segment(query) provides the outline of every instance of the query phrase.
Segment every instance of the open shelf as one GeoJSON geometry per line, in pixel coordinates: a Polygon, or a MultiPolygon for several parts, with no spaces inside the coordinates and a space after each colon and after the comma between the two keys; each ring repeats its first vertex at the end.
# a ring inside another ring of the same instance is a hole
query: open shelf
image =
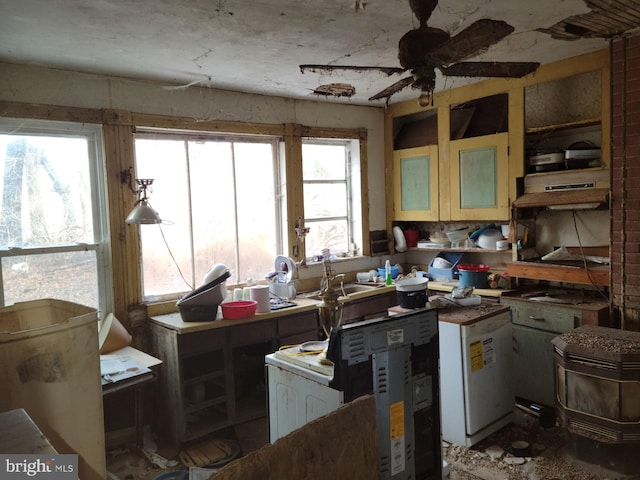
{"type": "Polygon", "coordinates": [[[609,285],[609,266],[590,266],[587,268],[575,266],[559,265],[529,261],[508,262],[507,269],[511,277],[517,277],[540,280],[563,282],[592,285],[605,287],[609,285]]]}
{"type": "Polygon", "coordinates": [[[505,250],[496,250],[477,248],[454,248],[446,247],[442,248],[434,247],[412,247],[407,249],[410,251],[426,251],[437,252],[448,251],[453,252],[474,253],[478,253],[482,254],[486,253],[503,254],[512,255],[512,251],[510,248],[505,250]]]}
{"type": "Polygon", "coordinates": [[[601,122],[600,118],[590,118],[577,121],[569,122],[553,125],[548,125],[540,127],[536,127],[526,128],[525,134],[530,135],[535,135],[559,132],[580,128],[593,127],[598,127],[601,122]]]}

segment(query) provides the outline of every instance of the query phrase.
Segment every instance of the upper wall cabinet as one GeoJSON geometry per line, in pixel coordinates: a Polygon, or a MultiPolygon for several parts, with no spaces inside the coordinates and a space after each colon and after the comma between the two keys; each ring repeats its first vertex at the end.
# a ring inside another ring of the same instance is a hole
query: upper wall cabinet
{"type": "Polygon", "coordinates": [[[450,208],[451,220],[508,220],[510,215],[508,187],[509,183],[508,166],[508,134],[503,132],[498,134],[481,136],[452,141],[450,145],[450,208]]]}
{"type": "Polygon", "coordinates": [[[595,70],[549,81],[525,87],[525,145],[527,162],[526,169],[527,174],[535,174],[547,172],[570,171],[586,169],[602,169],[608,166],[608,152],[603,138],[602,127],[603,106],[602,97],[603,83],[601,70],[595,70]]]}
{"type": "MultiPolygon", "coordinates": [[[[609,51],[603,50],[541,66],[535,73],[522,78],[489,79],[466,86],[438,92],[434,95],[433,106],[426,109],[411,101],[389,105],[386,111],[385,135],[389,142],[385,157],[386,167],[395,171],[387,180],[395,195],[388,197],[387,212],[392,210],[390,204],[395,200],[393,211],[395,219],[403,220],[404,208],[398,208],[402,185],[395,167],[399,166],[398,151],[437,144],[438,166],[438,221],[473,220],[498,221],[509,220],[513,202],[530,188],[543,192],[550,186],[576,186],[586,176],[595,179],[596,188],[607,187],[600,179],[606,177],[610,163],[610,84],[609,51]],[[550,167],[547,163],[558,163],[550,167]]],[[[435,189],[434,176],[429,176],[430,194],[435,189]]],[[[429,205],[429,220],[433,212],[434,202],[429,205]]]]}
{"type": "Polygon", "coordinates": [[[438,155],[436,146],[426,146],[420,147],[403,149],[394,151],[393,165],[394,185],[394,203],[395,219],[403,221],[433,221],[438,220],[439,203],[438,190],[438,155]]]}
{"type": "Polygon", "coordinates": [[[510,215],[509,206],[509,182],[516,180],[509,177],[508,140],[508,94],[497,94],[450,106],[449,153],[449,184],[440,190],[446,193],[449,200],[449,220],[508,220],[510,215]]]}
{"type": "Polygon", "coordinates": [[[449,137],[451,141],[468,138],[477,137],[507,132],[509,115],[508,110],[508,94],[498,94],[472,100],[467,102],[453,105],[450,108],[449,137]]]}
{"type": "Polygon", "coordinates": [[[508,94],[498,94],[399,118],[394,121],[393,187],[395,220],[406,221],[471,220],[509,220],[508,175],[508,94]]]}

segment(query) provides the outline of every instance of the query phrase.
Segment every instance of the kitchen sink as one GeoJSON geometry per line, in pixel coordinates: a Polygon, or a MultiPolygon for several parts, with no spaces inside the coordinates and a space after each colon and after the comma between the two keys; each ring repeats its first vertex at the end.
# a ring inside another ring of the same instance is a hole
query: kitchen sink
{"type": "MultiPolygon", "coordinates": [[[[384,284],[368,285],[353,283],[345,283],[342,288],[338,285],[333,288],[339,292],[340,292],[341,297],[343,292],[347,297],[348,296],[373,290],[385,285],[384,284]]],[[[316,291],[306,295],[306,298],[317,300],[321,300],[320,291],[316,291]]]]}

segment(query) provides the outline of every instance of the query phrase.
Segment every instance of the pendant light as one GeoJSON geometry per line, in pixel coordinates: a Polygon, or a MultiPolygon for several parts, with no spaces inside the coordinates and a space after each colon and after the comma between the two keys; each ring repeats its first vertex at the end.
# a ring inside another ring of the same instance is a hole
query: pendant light
{"type": "Polygon", "coordinates": [[[136,179],[136,183],[138,187],[135,191],[132,186],[131,166],[130,169],[121,172],[121,182],[128,184],[130,190],[138,196],[134,207],[125,220],[126,224],[135,224],[139,225],[146,224],[160,224],[162,221],[159,215],[150,205],[148,199],[148,190],[154,180],[152,179],[136,179]]]}

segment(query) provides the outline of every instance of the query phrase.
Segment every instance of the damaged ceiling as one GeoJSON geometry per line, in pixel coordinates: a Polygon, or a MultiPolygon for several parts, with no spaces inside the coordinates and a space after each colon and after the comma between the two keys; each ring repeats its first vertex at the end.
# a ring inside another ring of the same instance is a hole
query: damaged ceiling
{"type": "MultiPolygon", "coordinates": [[[[378,68],[355,71],[300,71],[301,64],[348,65],[399,68],[398,42],[407,31],[418,28],[419,23],[406,0],[326,0],[322,2],[302,2],[290,0],[191,0],[187,1],[75,0],[0,0],[0,62],[29,64],[157,82],[169,88],[191,85],[243,92],[360,105],[385,106],[385,98],[370,102],[369,98],[403,78],[402,73],[382,72],[378,68]]],[[[497,62],[536,62],[543,64],[608,47],[609,38],[636,31],[640,26],[640,0],[540,0],[536,2],[520,0],[440,0],[427,22],[429,26],[444,30],[452,36],[481,19],[501,20],[513,27],[513,32],[469,60],[497,62]]],[[[435,91],[468,84],[483,78],[444,77],[437,71],[435,91]]],[[[388,99],[392,103],[419,97],[415,90],[406,88],[388,99]]]]}

